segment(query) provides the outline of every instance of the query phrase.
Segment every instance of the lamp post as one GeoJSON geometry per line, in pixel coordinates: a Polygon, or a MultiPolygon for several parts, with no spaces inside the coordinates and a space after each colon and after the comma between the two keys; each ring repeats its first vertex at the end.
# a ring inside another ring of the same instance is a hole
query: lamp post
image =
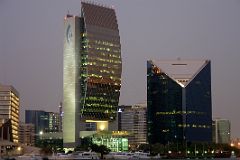
{"type": "Polygon", "coordinates": [[[177,135],[173,136],[175,137],[175,140],[177,144],[177,154],[178,152],[178,144],[177,135]]]}
{"type": "Polygon", "coordinates": [[[18,146],[16,150],[18,155],[20,155],[22,152],[22,147],[20,146],[18,146]]]}
{"type": "Polygon", "coordinates": [[[194,144],[194,156],[196,157],[197,152],[196,151],[196,144],[194,144]]]}
{"type": "Polygon", "coordinates": [[[185,152],[187,158],[188,153],[187,144],[187,140],[185,136],[183,137],[185,144],[185,152]]]}
{"type": "Polygon", "coordinates": [[[39,132],[40,138],[41,139],[42,139],[43,131],[41,131],[39,132]]]}
{"type": "Polygon", "coordinates": [[[203,158],[205,154],[204,143],[202,145],[202,156],[203,158]]]}
{"type": "Polygon", "coordinates": [[[169,150],[169,142],[168,140],[167,147],[168,152],[169,150]]]}

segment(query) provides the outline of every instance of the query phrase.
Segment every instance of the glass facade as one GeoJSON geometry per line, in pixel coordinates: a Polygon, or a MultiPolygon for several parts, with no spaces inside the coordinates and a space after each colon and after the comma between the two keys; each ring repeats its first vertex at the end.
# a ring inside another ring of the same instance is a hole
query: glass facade
{"type": "Polygon", "coordinates": [[[121,50],[119,33],[118,28],[115,12],[113,9],[82,2],[82,16],[80,24],[81,30],[80,34],[81,36],[81,46],[80,57],[81,61],[80,74],[81,83],[80,81],[81,89],[80,93],[81,107],[81,115],[87,119],[96,120],[111,120],[115,119],[119,99],[121,83],[121,55],[120,50],[121,50]]]}
{"type": "MultiPolygon", "coordinates": [[[[63,130],[64,144],[70,143],[72,144],[77,143],[79,136],[79,131],[87,129],[80,123],[84,123],[86,120],[99,121],[115,121],[117,108],[119,100],[121,84],[121,73],[122,69],[121,56],[121,50],[120,39],[116,15],[114,9],[93,4],[84,2],[81,2],[81,15],[80,17],[69,15],[65,16],[64,26],[65,30],[64,45],[64,54],[63,59],[64,63],[63,76],[63,107],[64,111],[63,126],[63,130]]],[[[88,124],[88,129],[91,130],[91,129],[88,124]]]]}
{"type": "Polygon", "coordinates": [[[28,124],[33,124],[35,128],[34,127],[35,133],[35,134],[39,135],[40,131],[45,132],[48,130],[49,126],[49,124],[48,113],[44,111],[38,110],[25,110],[25,123],[28,124]]]}
{"type": "Polygon", "coordinates": [[[159,142],[166,145],[169,141],[174,142],[176,137],[179,141],[183,136],[183,128],[179,127],[178,126],[183,124],[182,109],[182,88],[174,81],[170,78],[164,73],[160,72],[159,68],[158,68],[152,64],[148,63],[147,78],[147,82],[148,84],[147,89],[148,121],[148,139],[149,143],[159,142]]]}
{"type": "MultiPolygon", "coordinates": [[[[206,61],[199,69],[198,72],[194,73],[190,79],[188,74],[186,74],[177,68],[182,66],[183,70],[189,70],[189,69],[187,64],[172,63],[165,68],[161,68],[161,65],[156,65],[151,61],[147,61],[147,89],[148,123],[148,139],[149,143],[156,143],[167,144],[172,141],[173,143],[186,141],[191,142],[196,142],[200,141],[211,142],[211,125],[212,121],[211,100],[211,86],[210,65],[210,61],[206,61]],[[174,79],[173,77],[178,77],[178,79],[174,79]],[[169,73],[164,71],[165,70],[169,71],[169,73]],[[172,72],[177,72],[173,74],[172,72]]],[[[166,67],[165,63],[163,67],[166,67]]]]}
{"type": "Polygon", "coordinates": [[[186,114],[186,124],[189,125],[185,128],[186,130],[186,134],[187,140],[192,141],[197,141],[199,142],[204,141],[211,142],[212,140],[212,122],[211,91],[211,82],[210,61],[205,67],[201,69],[201,70],[190,83],[186,86],[185,90],[186,102],[186,114]]]}
{"type": "Polygon", "coordinates": [[[26,124],[34,124],[35,134],[39,135],[40,132],[59,132],[60,130],[60,117],[59,113],[49,112],[47,112],[39,110],[26,110],[25,113],[25,120],[26,124]]]}

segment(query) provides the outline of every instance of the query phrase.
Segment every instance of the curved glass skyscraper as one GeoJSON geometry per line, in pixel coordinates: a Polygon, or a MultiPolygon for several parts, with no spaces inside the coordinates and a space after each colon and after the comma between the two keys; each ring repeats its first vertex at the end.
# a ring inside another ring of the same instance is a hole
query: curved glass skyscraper
{"type": "Polygon", "coordinates": [[[121,58],[121,49],[119,31],[115,12],[113,8],[82,2],[81,5],[81,15],[80,17],[69,15],[65,17],[64,25],[65,29],[64,38],[64,57],[63,84],[64,96],[63,103],[64,111],[63,132],[64,144],[67,146],[74,146],[77,142],[79,138],[79,131],[83,129],[81,126],[80,122],[100,122],[101,126],[97,125],[97,129],[106,129],[108,121],[114,121],[119,100],[121,84],[121,73],[122,69],[121,58]]]}

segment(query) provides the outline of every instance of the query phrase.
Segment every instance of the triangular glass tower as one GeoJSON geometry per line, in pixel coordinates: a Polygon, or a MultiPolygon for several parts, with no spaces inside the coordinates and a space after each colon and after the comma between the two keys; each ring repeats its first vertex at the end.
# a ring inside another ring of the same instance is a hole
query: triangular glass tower
{"type": "Polygon", "coordinates": [[[212,142],[212,134],[211,130],[212,120],[211,86],[211,75],[210,60],[185,60],[177,59],[179,60],[158,61],[152,60],[147,62],[147,92],[148,114],[148,139],[149,143],[157,143],[166,144],[170,142],[174,143],[177,142],[212,142]]]}

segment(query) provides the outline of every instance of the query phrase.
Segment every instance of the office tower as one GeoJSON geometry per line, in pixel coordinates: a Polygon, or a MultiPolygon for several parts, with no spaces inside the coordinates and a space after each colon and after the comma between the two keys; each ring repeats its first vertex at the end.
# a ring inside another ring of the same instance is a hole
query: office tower
{"type": "Polygon", "coordinates": [[[130,113],[132,106],[128,105],[129,106],[123,105],[121,106],[119,106],[118,111],[118,129],[119,131],[123,131],[132,130],[133,126],[133,115],[131,111],[130,113]]]}
{"type": "Polygon", "coordinates": [[[0,126],[9,121],[10,125],[10,128],[11,138],[7,140],[12,140],[13,142],[18,143],[19,139],[18,135],[19,125],[19,94],[17,90],[12,86],[6,85],[1,85],[0,83],[0,126]]]}
{"type": "Polygon", "coordinates": [[[60,121],[60,114],[58,113],[51,112],[47,112],[48,114],[48,128],[47,132],[61,132],[60,121]]]}
{"type": "MultiPolygon", "coordinates": [[[[117,120],[118,122],[117,123],[118,129],[116,130],[120,131],[124,130],[122,128],[123,123],[125,123],[125,119],[123,116],[125,116],[123,115],[125,110],[130,110],[132,106],[128,105],[129,106],[123,105],[119,106],[118,107],[117,116],[117,120]],[[123,120],[122,117],[123,117],[124,118],[123,120]]],[[[125,128],[126,130],[126,127],[125,128]]]]}
{"type": "Polygon", "coordinates": [[[63,126],[63,138],[65,147],[74,147],[79,144],[79,130],[87,130],[83,123],[95,123],[96,125],[92,127],[101,130],[107,130],[109,123],[115,120],[118,103],[119,99],[121,83],[121,72],[122,68],[121,61],[121,50],[119,31],[115,11],[111,8],[83,2],[81,4],[81,15],[80,17],[69,15],[69,14],[65,17],[64,24],[65,29],[64,34],[63,73],[63,107],[64,111],[63,126]]]}
{"type": "Polygon", "coordinates": [[[151,60],[147,62],[147,96],[148,118],[148,139],[149,143],[160,143],[164,144],[180,142],[212,142],[212,116],[211,93],[211,75],[210,60],[185,60],[177,59],[179,60],[161,61],[157,61],[151,60]]]}
{"type": "Polygon", "coordinates": [[[47,112],[40,110],[26,110],[25,113],[25,123],[29,124],[33,124],[35,127],[35,134],[40,134],[40,132],[44,132],[42,133],[49,132],[60,132],[60,114],[58,113],[51,112],[47,112]]]}
{"type": "Polygon", "coordinates": [[[35,134],[38,135],[42,132],[46,132],[48,130],[49,126],[49,124],[48,113],[44,111],[40,110],[25,110],[25,123],[29,124],[33,124],[35,126],[34,131],[35,129],[35,134]]]}
{"type": "Polygon", "coordinates": [[[147,112],[147,108],[146,104],[135,104],[137,105],[129,106],[131,107],[127,106],[126,107],[122,106],[121,107],[122,112],[119,114],[121,114],[120,118],[121,117],[120,127],[122,131],[127,131],[130,133],[128,141],[129,141],[130,146],[134,148],[141,144],[145,144],[147,141],[147,117],[146,119],[147,112]]]}
{"type": "Polygon", "coordinates": [[[19,142],[26,145],[34,146],[35,142],[35,134],[34,125],[32,124],[20,123],[19,128],[19,142]]]}
{"type": "Polygon", "coordinates": [[[212,131],[213,133],[213,142],[219,144],[230,144],[231,133],[230,128],[230,121],[226,119],[222,119],[218,118],[214,120],[213,121],[212,131]]]}

